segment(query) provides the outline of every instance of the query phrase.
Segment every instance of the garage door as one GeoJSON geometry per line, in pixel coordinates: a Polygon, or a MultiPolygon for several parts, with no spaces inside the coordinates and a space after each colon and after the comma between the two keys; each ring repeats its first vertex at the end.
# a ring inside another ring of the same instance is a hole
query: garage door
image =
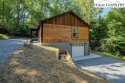
{"type": "Polygon", "coordinates": [[[72,57],[79,57],[84,56],[84,44],[79,44],[81,45],[77,44],[74,44],[76,45],[72,45],[72,57]]]}

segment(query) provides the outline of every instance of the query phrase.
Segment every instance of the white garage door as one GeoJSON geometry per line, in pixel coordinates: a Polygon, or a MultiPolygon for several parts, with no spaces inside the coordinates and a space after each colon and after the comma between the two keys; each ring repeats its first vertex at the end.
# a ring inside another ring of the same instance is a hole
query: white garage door
{"type": "Polygon", "coordinates": [[[84,44],[79,44],[81,45],[77,44],[74,44],[76,45],[72,45],[72,57],[79,57],[84,56],[84,44]]]}

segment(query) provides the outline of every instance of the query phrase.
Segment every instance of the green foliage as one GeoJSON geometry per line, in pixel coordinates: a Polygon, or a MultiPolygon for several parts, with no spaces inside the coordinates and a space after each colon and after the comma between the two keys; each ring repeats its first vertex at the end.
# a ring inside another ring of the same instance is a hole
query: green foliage
{"type": "Polygon", "coordinates": [[[105,51],[113,54],[114,53],[122,53],[120,52],[124,51],[124,47],[122,46],[125,46],[125,43],[123,38],[121,37],[113,37],[105,39],[104,39],[102,43],[103,50],[105,51]]]}
{"type": "Polygon", "coordinates": [[[107,52],[113,54],[113,55],[122,57],[125,56],[125,26],[124,28],[125,24],[125,20],[124,22],[125,16],[124,18],[125,14],[125,9],[111,9],[110,12],[107,13],[102,19],[101,21],[100,17],[97,21],[97,19],[93,21],[92,20],[91,27],[92,27],[91,34],[91,40],[92,38],[91,44],[94,45],[95,49],[101,51],[107,52]],[[101,28],[102,27],[104,28],[101,28]]]}
{"type": "Polygon", "coordinates": [[[98,18],[93,18],[95,19],[91,20],[90,25],[91,25],[90,34],[91,42],[90,40],[91,46],[92,49],[96,49],[101,50],[101,40],[107,37],[107,30],[106,23],[102,20],[104,19],[100,17],[98,18]]]}
{"type": "Polygon", "coordinates": [[[7,26],[3,26],[0,22],[0,33],[5,34],[9,34],[9,32],[6,27],[7,26]]]}
{"type": "Polygon", "coordinates": [[[9,34],[13,35],[28,36],[29,34],[28,30],[29,31],[27,27],[33,26],[37,26],[40,20],[51,17],[63,12],[70,10],[72,10],[83,19],[87,21],[89,23],[92,18],[96,17],[97,14],[101,12],[102,9],[97,9],[93,7],[93,0],[61,0],[0,0],[0,22],[2,29],[3,29],[7,30],[9,34]],[[24,25],[28,25],[26,26],[24,28],[24,25]],[[2,2],[4,1],[4,3],[2,2]]]}
{"type": "Polygon", "coordinates": [[[0,34],[0,40],[3,39],[8,39],[10,37],[4,34],[0,34]]]}
{"type": "Polygon", "coordinates": [[[125,13],[125,9],[121,8],[123,9],[111,9],[111,11],[102,18],[103,17],[98,17],[97,19],[97,15],[102,12],[102,9],[100,8],[94,8],[93,4],[93,0],[4,0],[0,0],[0,33],[13,35],[24,36],[28,36],[30,35],[30,31],[28,27],[33,26],[37,26],[40,20],[54,16],[58,14],[69,10],[73,10],[76,14],[89,23],[91,27],[90,32],[90,37],[91,41],[90,44],[92,49],[96,49],[96,50],[108,52],[119,56],[120,55],[125,55],[125,13]]]}
{"type": "Polygon", "coordinates": [[[105,51],[110,52],[113,54],[125,56],[125,26],[124,28],[125,24],[125,20],[124,22],[125,16],[124,18],[125,14],[125,9],[113,9],[104,17],[105,21],[107,21],[108,32],[107,30],[108,34],[108,38],[104,40],[106,41],[104,43],[106,44],[103,44],[105,51]]]}
{"type": "Polygon", "coordinates": [[[20,26],[19,28],[13,27],[15,28],[10,29],[11,34],[13,35],[20,36],[24,36],[22,37],[26,36],[29,37],[30,35],[30,30],[28,26],[26,25],[24,26],[20,26]]]}

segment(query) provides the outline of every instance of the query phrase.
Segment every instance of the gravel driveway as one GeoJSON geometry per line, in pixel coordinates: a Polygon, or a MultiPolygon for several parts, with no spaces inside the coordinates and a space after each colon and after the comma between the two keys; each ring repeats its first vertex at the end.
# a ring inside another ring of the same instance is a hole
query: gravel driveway
{"type": "Polygon", "coordinates": [[[77,67],[83,69],[87,70],[94,73],[95,74],[99,76],[112,82],[113,83],[125,83],[125,62],[112,58],[106,57],[100,57],[96,58],[88,59],[77,61],[74,62],[77,67]]]}
{"type": "Polygon", "coordinates": [[[0,41],[0,62],[2,62],[6,60],[10,55],[11,53],[18,49],[22,48],[25,41],[29,39],[23,38],[15,38],[15,39],[1,40],[0,41]]]}

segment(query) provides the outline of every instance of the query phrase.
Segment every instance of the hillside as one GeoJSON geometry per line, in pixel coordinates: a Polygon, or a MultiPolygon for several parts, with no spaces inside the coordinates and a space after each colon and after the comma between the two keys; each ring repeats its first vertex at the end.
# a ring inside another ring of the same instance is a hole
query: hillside
{"type": "Polygon", "coordinates": [[[35,47],[24,47],[24,48],[19,50],[14,53],[13,54],[5,63],[0,75],[1,75],[1,82],[4,83],[108,83],[107,81],[86,71],[81,71],[76,68],[72,65],[70,65],[67,63],[60,60],[57,60],[56,56],[57,50],[57,48],[47,47],[37,47],[33,46],[35,47]]]}

